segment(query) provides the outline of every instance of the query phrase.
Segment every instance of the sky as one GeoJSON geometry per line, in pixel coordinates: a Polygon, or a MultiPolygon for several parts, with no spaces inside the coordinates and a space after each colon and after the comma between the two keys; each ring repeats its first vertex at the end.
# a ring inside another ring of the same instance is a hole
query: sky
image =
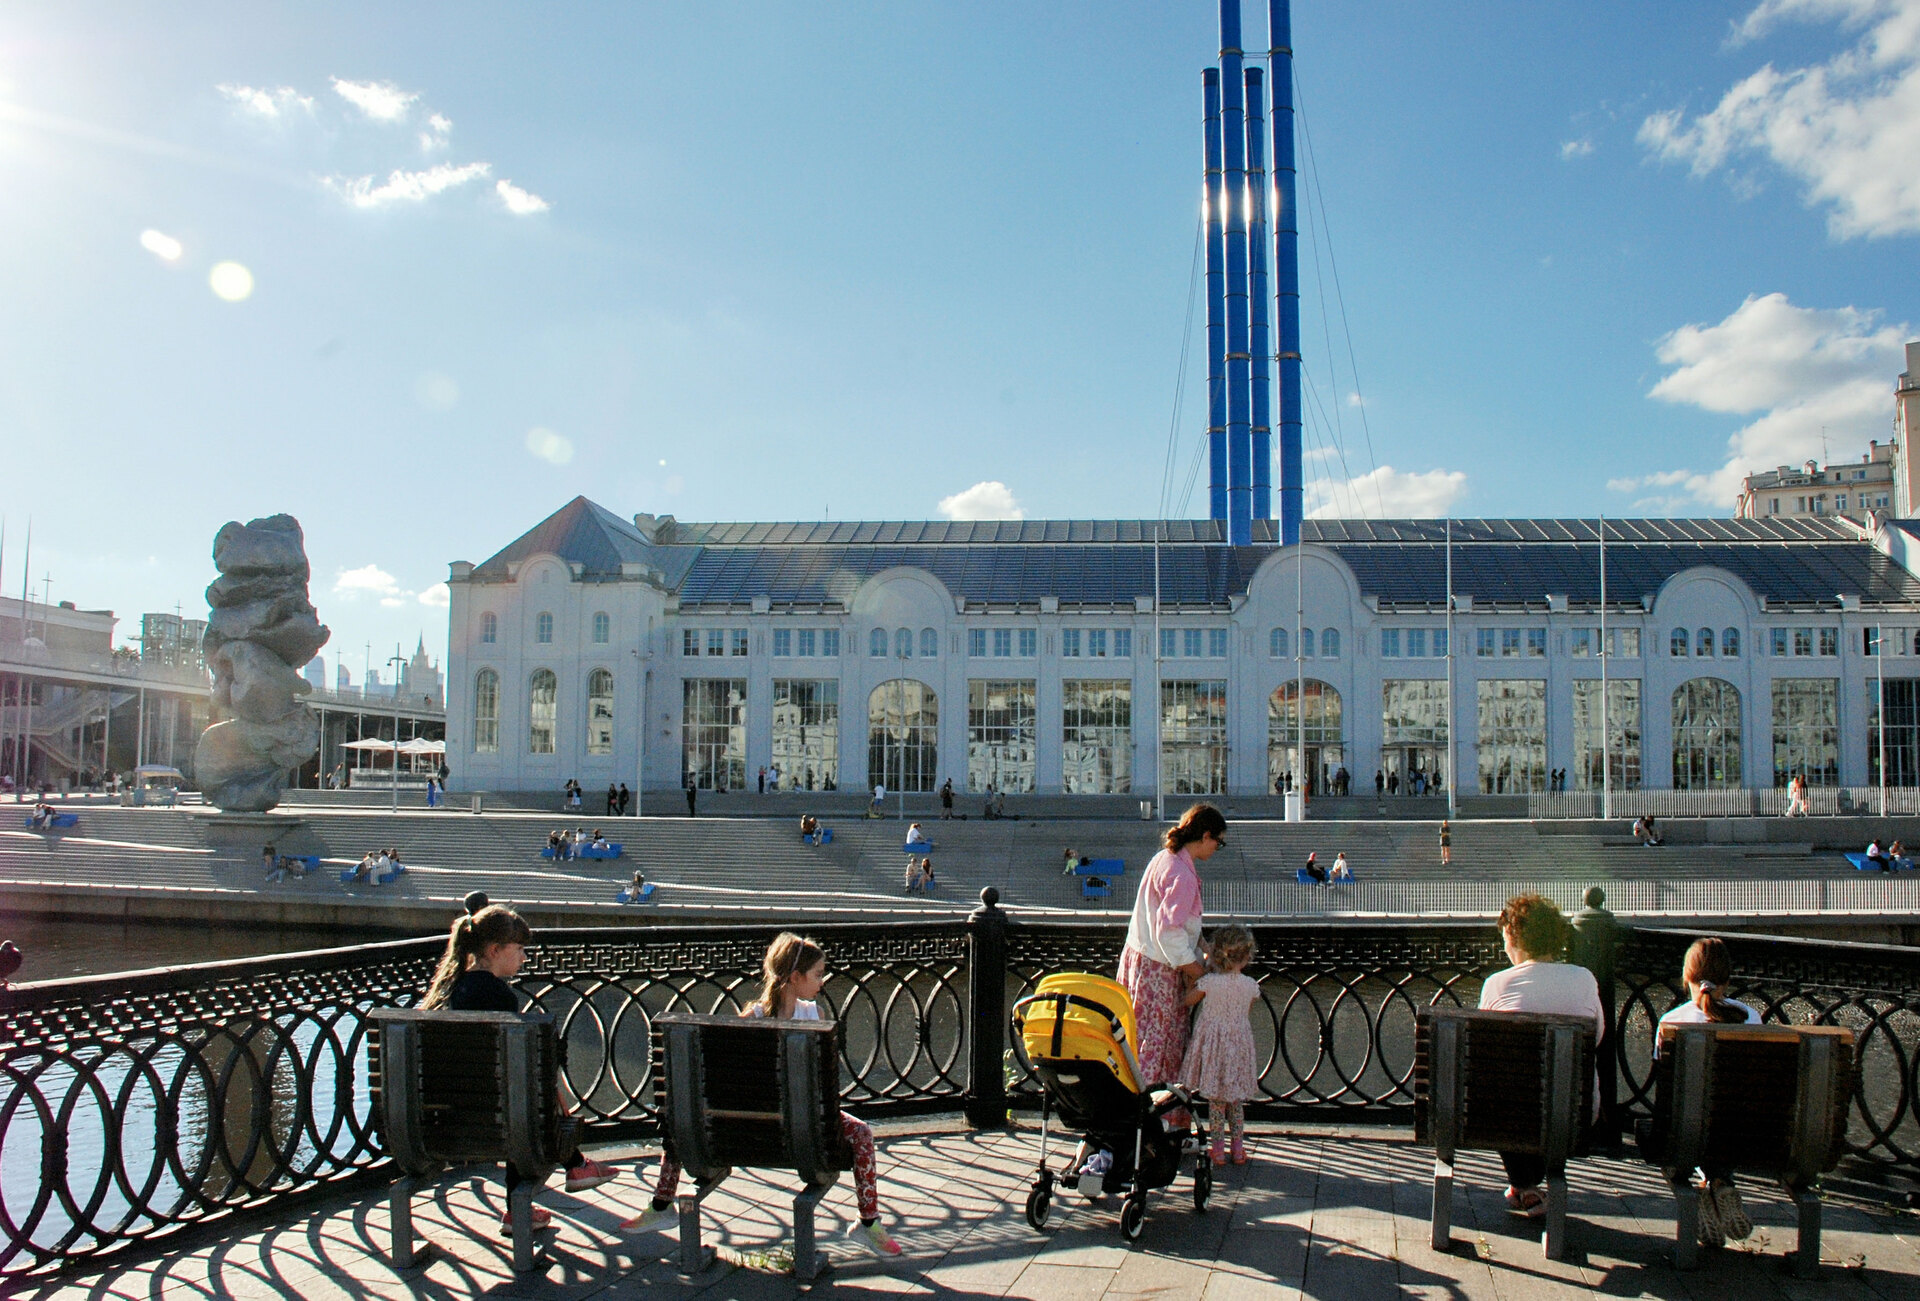
{"type": "MultiPolygon", "coordinates": [[[[697,520],[1143,517],[1205,513],[1202,309],[1191,297],[1201,182],[1200,71],[1218,57],[1217,8],[1188,0],[945,4],[151,4],[13,0],[0,10],[0,506],[6,522],[0,589],[18,595],[30,517],[33,594],[117,611],[130,638],[144,609],[203,613],[212,535],[224,521],[287,511],[305,526],[315,602],[353,676],[418,639],[444,654],[447,562],[483,560],[572,498],[697,520]]],[[[1893,387],[1920,316],[1920,0],[1620,0],[1604,5],[1296,0],[1308,510],[1321,515],[1728,515],[1742,473],[1808,458],[1854,459],[1891,429],[1893,387]]],[[[1251,3],[1244,44],[1265,47],[1265,6],[1251,3]]]]}

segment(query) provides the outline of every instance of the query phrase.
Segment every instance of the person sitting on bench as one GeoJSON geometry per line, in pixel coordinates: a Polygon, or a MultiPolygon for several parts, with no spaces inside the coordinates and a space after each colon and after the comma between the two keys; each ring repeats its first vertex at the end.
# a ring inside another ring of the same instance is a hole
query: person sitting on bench
{"type": "Polygon", "coordinates": [[[590,846],[594,851],[605,851],[610,849],[611,845],[599,828],[594,830],[590,846]]]}
{"type": "Polygon", "coordinates": [[[377,870],[375,853],[368,851],[350,876],[349,882],[372,880],[377,870]]]}
{"type": "MultiPolygon", "coordinates": [[[[769,1017],[804,1020],[822,1020],[816,1000],[829,970],[823,949],[817,942],[786,931],[775,937],[763,958],[763,992],[742,1014],[748,1018],[769,1017]]],[[[860,1247],[884,1258],[901,1254],[902,1246],[881,1224],[877,1187],[877,1166],[872,1131],[866,1123],[841,1112],[842,1134],[855,1156],[853,1175],[859,1219],[848,1235],[860,1247]]],[[[680,1165],[670,1151],[664,1153],[650,1207],[618,1226],[627,1233],[643,1233],[666,1228],[678,1220],[671,1206],[680,1176],[680,1165]]]]}
{"type": "Polygon", "coordinates": [[[1343,851],[1337,854],[1335,862],[1329,873],[1328,880],[1333,883],[1351,883],[1354,877],[1343,851]]]}
{"type": "Polygon", "coordinates": [[[820,825],[818,819],[809,813],[801,815],[800,824],[800,829],[803,841],[813,841],[818,833],[820,825]]]}
{"type": "Polygon", "coordinates": [[[925,845],[931,843],[927,838],[921,824],[914,822],[909,828],[905,840],[906,845],[925,845]]]}
{"type": "Polygon", "coordinates": [[[1660,846],[1661,841],[1655,830],[1655,819],[1650,815],[1644,815],[1633,822],[1632,832],[1635,841],[1647,847],[1660,846]]]}
{"type": "Polygon", "coordinates": [[[55,810],[51,804],[43,801],[37,803],[28,820],[28,828],[35,830],[44,830],[52,827],[55,816],[55,810]]]}
{"type": "Polygon", "coordinates": [[[622,903],[633,903],[641,901],[646,891],[646,883],[643,872],[635,869],[630,884],[617,896],[622,903]]]}
{"type": "MultiPolygon", "coordinates": [[[[1684,957],[1682,975],[1688,996],[1662,1016],[1654,1034],[1654,1055],[1660,1055],[1660,1026],[1671,1024],[1760,1024],[1762,1019],[1757,1009],[1725,996],[1732,974],[1731,959],[1724,941],[1708,937],[1694,941],[1684,957]]],[[[1701,1189],[1698,1235],[1703,1245],[1721,1247],[1726,1239],[1745,1240],[1754,1229],[1733,1183],[1730,1165],[1700,1169],[1701,1189]]]]}
{"type": "Polygon", "coordinates": [[[1872,839],[1864,852],[1864,856],[1870,865],[1885,873],[1894,871],[1893,860],[1882,846],[1876,836],[1872,839]]]}
{"type": "Polygon", "coordinates": [[[1308,855],[1303,869],[1307,876],[1317,884],[1325,884],[1328,879],[1325,869],[1320,868],[1317,862],[1317,851],[1310,851],[1308,855]]]}
{"type": "Polygon", "coordinates": [[[914,856],[908,854],[905,864],[903,882],[905,892],[911,894],[918,889],[920,877],[918,861],[914,856]]]}
{"type": "Polygon", "coordinates": [[[921,857],[919,864],[919,871],[918,888],[922,893],[929,894],[933,892],[935,884],[935,875],[931,857],[921,857]]]}
{"type": "MultiPolygon", "coordinates": [[[[457,919],[450,929],[447,947],[419,1006],[424,1010],[479,1011],[522,1013],[520,997],[508,983],[523,966],[532,931],[518,914],[504,905],[488,905],[457,919]]],[[[595,1188],[617,1177],[616,1170],[585,1157],[577,1149],[563,1159],[568,1193],[595,1188]]],[[[551,1224],[551,1214],[535,1206],[532,1227],[537,1231],[551,1224]]],[[[502,1233],[512,1232],[511,1208],[502,1216],[502,1233]]]]}

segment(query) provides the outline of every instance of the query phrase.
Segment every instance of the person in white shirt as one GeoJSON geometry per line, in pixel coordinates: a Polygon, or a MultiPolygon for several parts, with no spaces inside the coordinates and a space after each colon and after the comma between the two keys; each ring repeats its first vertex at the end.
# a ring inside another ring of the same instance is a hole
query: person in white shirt
{"type": "MultiPolygon", "coordinates": [[[[1569,924],[1556,905],[1544,897],[1530,894],[1509,898],[1498,919],[1507,955],[1514,965],[1489,977],[1483,985],[1479,1005],[1486,1010],[1566,1014],[1592,1018],[1597,1043],[1605,1032],[1605,1016],[1595,978],[1586,968],[1560,961],[1572,934],[1569,924]]],[[[1510,1181],[1505,1197],[1509,1209],[1536,1219],[1545,1215],[1544,1160],[1538,1155],[1501,1152],[1501,1157],[1510,1181]]]]}
{"type": "MultiPolygon", "coordinates": [[[[1761,1024],[1760,1012],[1748,1004],[1725,997],[1732,977],[1731,958],[1723,940],[1707,937],[1695,941],[1684,956],[1682,976],[1688,996],[1663,1015],[1656,1030],[1654,1048],[1656,1057],[1660,1054],[1661,1029],[1669,1025],[1717,1023],[1726,1024],[1761,1024]]],[[[1703,1245],[1722,1246],[1726,1239],[1744,1240],[1751,1234],[1753,1227],[1733,1183],[1731,1166],[1702,1167],[1698,1235],[1703,1245]]]]}

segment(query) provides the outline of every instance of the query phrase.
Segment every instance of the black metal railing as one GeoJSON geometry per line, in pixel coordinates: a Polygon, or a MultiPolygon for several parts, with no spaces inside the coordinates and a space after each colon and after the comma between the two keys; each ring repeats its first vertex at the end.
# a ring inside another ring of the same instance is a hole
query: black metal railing
{"type": "MultiPolygon", "coordinates": [[[[0,1280],[33,1276],[148,1247],[179,1229],[377,1176],[384,1158],[368,1107],[367,1014],[372,1007],[412,1004],[429,977],[442,941],[417,940],[0,990],[0,1280]]],[[[823,1008],[843,1022],[843,1099],[870,1118],[962,1107],[974,1125],[1002,1124],[1009,1109],[1037,1107],[1040,1093],[1009,1037],[1009,1006],[1051,971],[1113,971],[1124,936],[1117,924],[1019,920],[998,908],[992,891],[967,921],[810,925],[830,956],[823,1008]]],[[[1317,923],[1255,927],[1264,998],[1253,1008],[1262,1094],[1252,1116],[1405,1123],[1411,1114],[1412,1024],[1422,1006],[1475,1004],[1484,976],[1506,964],[1491,923],[1317,923]]],[[[599,1138],[652,1133],[651,1022],[660,1012],[739,1010],[757,995],[759,962],[776,928],[683,926],[545,932],[519,977],[523,995],[555,1016],[566,1041],[565,1085],[599,1138]]],[[[1862,1069],[1848,1141],[1857,1157],[1919,1171],[1920,952],[1882,947],[1729,935],[1743,994],[1772,1020],[1850,1025],[1859,1034],[1862,1069]]],[[[1599,975],[1617,1022],[1601,1061],[1609,1123],[1620,1131],[1649,1108],[1652,1024],[1675,1000],[1687,933],[1620,929],[1602,909],[1587,910],[1574,955],[1599,975]]]]}

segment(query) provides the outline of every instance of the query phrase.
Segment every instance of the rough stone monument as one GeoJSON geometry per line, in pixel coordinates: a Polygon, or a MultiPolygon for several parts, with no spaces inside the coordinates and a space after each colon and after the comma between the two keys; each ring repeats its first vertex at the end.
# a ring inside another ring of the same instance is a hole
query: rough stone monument
{"type": "Polygon", "coordinates": [[[205,592],[211,612],[203,645],[213,676],[214,723],[201,735],[195,760],[195,776],[206,799],[226,812],[261,813],[276,807],[287,771],[317,753],[319,722],[302,699],[312,689],[298,672],[330,638],[330,630],[320,624],[307,592],[310,570],[298,521],[284,514],[243,523],[229,521],[215,536],[212,559],[220,575],[205,592]]]}

